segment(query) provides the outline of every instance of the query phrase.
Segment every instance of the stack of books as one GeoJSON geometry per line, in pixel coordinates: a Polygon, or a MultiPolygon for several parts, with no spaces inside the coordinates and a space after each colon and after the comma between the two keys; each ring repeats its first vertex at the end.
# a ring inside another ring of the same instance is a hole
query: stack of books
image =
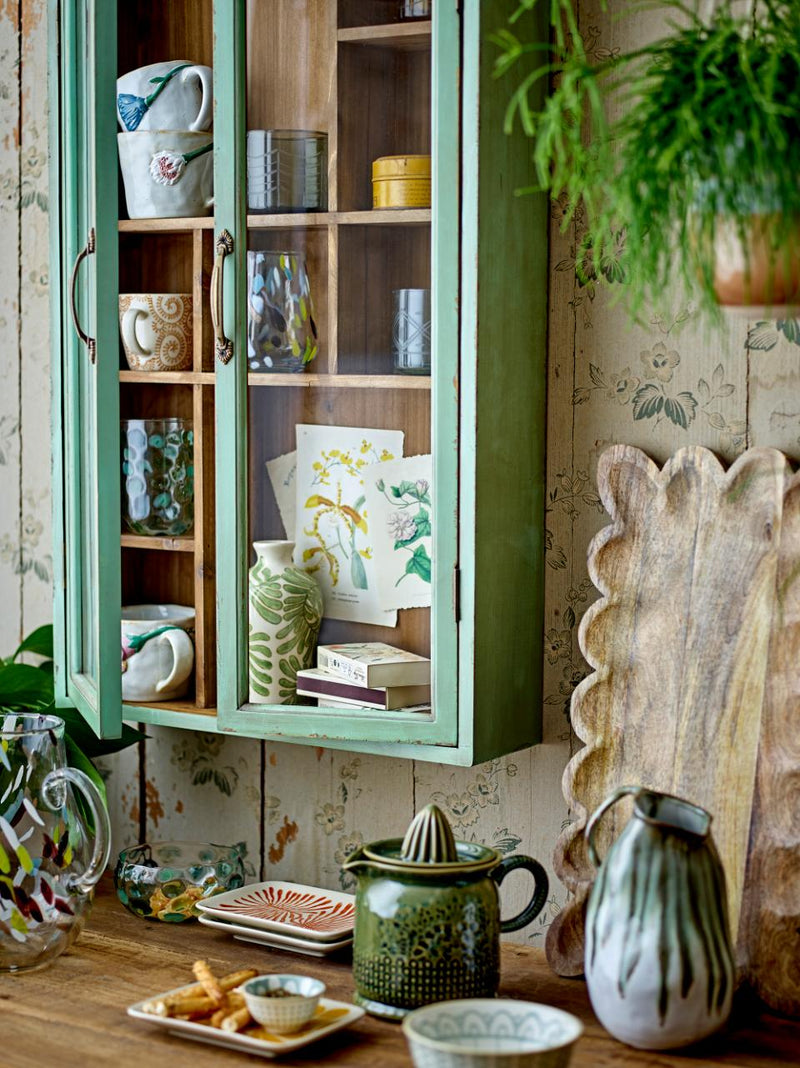
{"type": "Polygon", "coordinates": [[[427,712],[430,708],[430,660],[380,642],[319,646],[317,652],[317,667],[299,671],[297,675],[297,695],[317,698],[320,705],[327,707],[366,708],[388,711],[400,709],[427,712]]]}

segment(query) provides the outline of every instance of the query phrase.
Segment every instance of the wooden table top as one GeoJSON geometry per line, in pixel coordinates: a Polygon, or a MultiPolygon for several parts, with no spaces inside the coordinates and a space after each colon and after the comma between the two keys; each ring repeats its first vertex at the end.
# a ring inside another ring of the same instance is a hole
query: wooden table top
{"type": "MultiPolygon", "coordinates": [[[[125,1007],[142,999],[192,981],[191,966],[195,958],[206,958],[217,975],[250,965],[261,971],[300,971],[317,976],[327,984],[329,997],[350,1002],[354,988],[348,959],[323,960],[236,942],[227,936],[195,923],[172,925],[139,919],[128,913],[116,899],[109,880],[102,883],[89,923],[77,943],[48,968],[21,976],[0,976],[0,1067],[5,1068],[85,1068],[89,1066],[145,1068],[162,1063],[172,1068],[220,1068],[237,1063],[266,1064],[266,1060],[181,1039],[126,1016],[125,1007]]],[[[783,1068],[800,1064],[800,1025],[762,1012],[750,1004],[737,1004],[727,1032],[682,1054],[642,1053],[616,1042],[600,1027],[590,1008],[584,982],[553,976],[540,949],[508,945],[503,950],[500,995],[548,1003],[573,1013],[583,1021],[586,1030],[576,1047],[570,1068],[697,1068],[714,1064],[744,1068],[783,1068]]],[[[407,1068],[412,1064],[400,1026],[367,1015],[347,1029],[282,1059],[280,1063],[355,1068],[407,1068]]]]}

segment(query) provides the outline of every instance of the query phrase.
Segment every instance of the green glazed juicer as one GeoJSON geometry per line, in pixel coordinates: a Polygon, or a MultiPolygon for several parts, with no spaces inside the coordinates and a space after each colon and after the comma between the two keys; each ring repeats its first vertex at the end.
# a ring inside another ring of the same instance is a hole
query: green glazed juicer
{"type": "Polygon", "coordinates": [[[499,983],[500,934],[527,926],[540,912],[548,896],[548,877],[539,862],[523,854],[502,858],[498,851],[479,844],[455,840],[447,818],[437,806],[429,805],[416,815],[403,839],[387,839],[363,846],[348,858],[341,870],[356,872],[357,880],[353,965],[356,988],[355,1003],[376,1015],[395,1020],[424,1005],[442,1000],[494,997],[499,983]],[[507,873],[523,867],[534,876],[534,893],[524,910],[512,919],[501,921],[497,889],[507,873]]]}

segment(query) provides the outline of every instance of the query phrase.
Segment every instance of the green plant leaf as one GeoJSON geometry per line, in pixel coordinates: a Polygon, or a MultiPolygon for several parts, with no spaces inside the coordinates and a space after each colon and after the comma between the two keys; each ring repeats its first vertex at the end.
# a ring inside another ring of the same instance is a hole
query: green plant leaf
{"type": "Polygon", "coordinates": [[[30,665],[14,663],[5,663],[0,669],[0,708],[23,708],[36,709],[53,701],[53,680],[48,674],[30,665]]]}
{"type": "Polygon", "coordinates": [[[36,629],[21,642],[11,659],[16,660],[19,655],[25,652],[33,653],[51,660],[53,656],[53,629],[52,624],[46,624],[36,629]]]}
{"type": "Polygon", "coordinates": [[[398,581],[398,583],[407,575],[415,575],[425,582],[431,583],[431,561],[424,545],[419,545],[407,562],[404,574],[398,581]]]}
{"type": "Polygon", "coordinates": [[[368,584],[366,572],[362,557],[358,551],[354,550],[351,556],[351,580],[355,588],[360,589],[368,589],[368,584]]]}
{"type": "Polygon", "coordinates": [[[432,527],[430,522],[429,513],[424,509],[420,509],[420,511],[414,518],[416,529],[416,537],[430,537],[432,533],[432,527]]]}
{"type": "Polygon", "coordinates": [[[120,737],[99,739],[77,710],[70,708],[53,708],[53,713],[65,721],[67,737],[92,760],[120,751],[148,737],[145,733],[123,722],[120,737]]]}
{"type": "MultiPolygon", "coordinates": [[[[99,791],[104,805],[108,810],[107,794],[105,784],[98,770],[78,745],[74,742],[70,736],[66,735],[65,744],[67,759],[69,765],[85,773],[99,791]]],[[[93,835],[96,829],[92,813],[81,790],[77,789],[73,792],[80,815],[89,833],[93,835]]]]}

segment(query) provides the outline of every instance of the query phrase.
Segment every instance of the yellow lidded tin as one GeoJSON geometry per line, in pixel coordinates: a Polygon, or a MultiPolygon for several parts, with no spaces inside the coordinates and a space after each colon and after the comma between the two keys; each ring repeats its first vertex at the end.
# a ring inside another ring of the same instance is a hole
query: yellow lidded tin
{"type": "Polygon", "coordinates": [[[403,155],[382,157],[375,160],[372,165],[373,208],[427,208],[431,206],[431,155],[403,155]]]}

